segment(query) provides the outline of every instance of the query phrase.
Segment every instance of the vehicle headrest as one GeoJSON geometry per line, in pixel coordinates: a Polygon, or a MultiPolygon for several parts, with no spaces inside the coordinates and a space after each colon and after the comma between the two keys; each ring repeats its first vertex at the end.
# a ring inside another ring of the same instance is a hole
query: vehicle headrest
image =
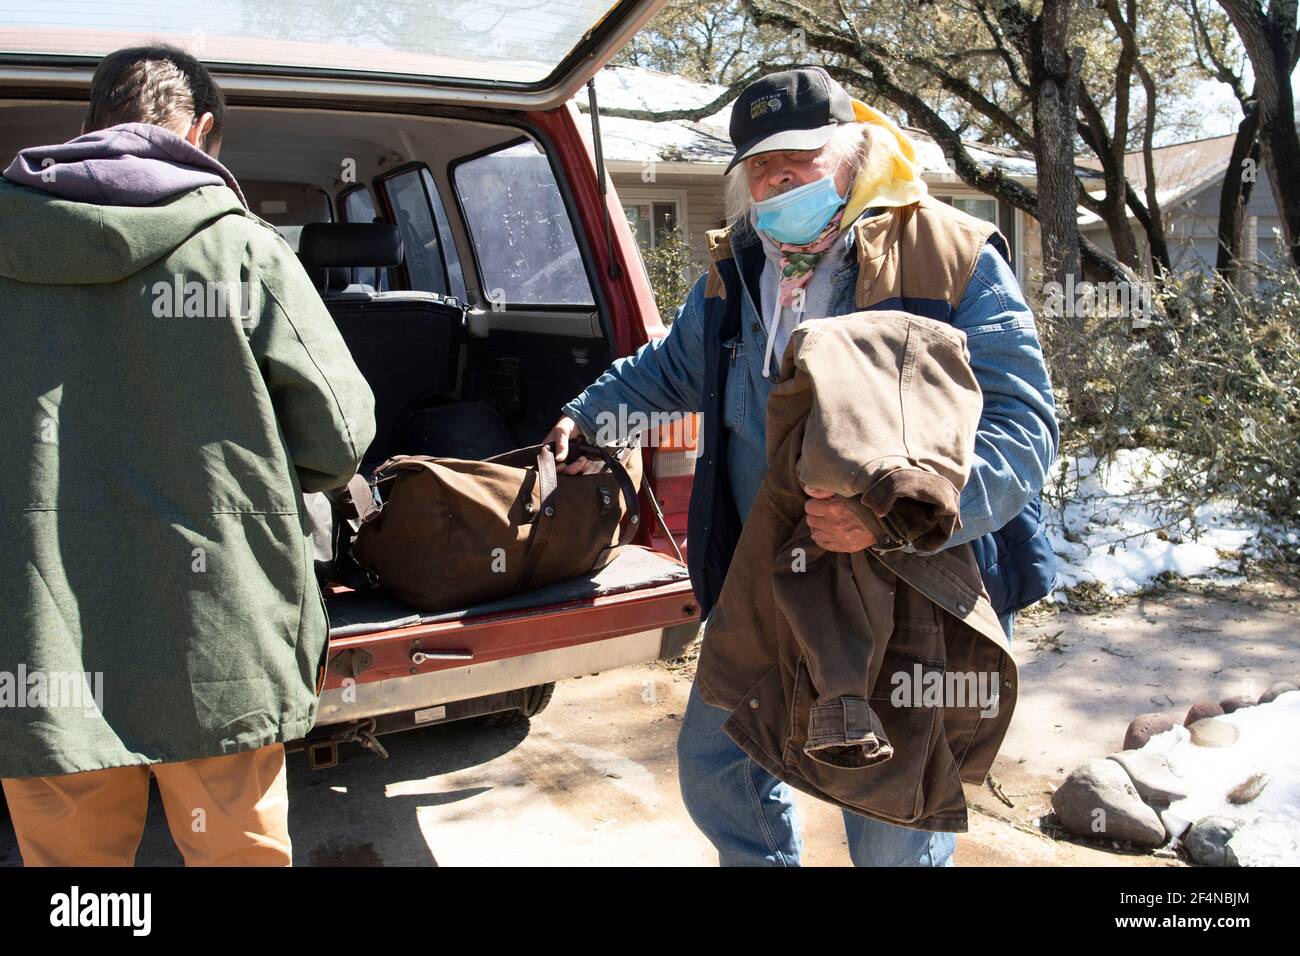
{"type": "Polygon", "coordinates": [[[341,291],[349,285],[351,280],[351,273],[349,269],[341,267],[324,267],[308,266],[304,263],[305,270],[319,293],[323,295],[341,291]]]}
{"type": "Polygon", "coordinates": [[[402,240],[397,226],[385,223],[313,223],[303,226],[298,245],[298,253],[306,267],[392,267],[400,265],[403,259],[402,240]]]}

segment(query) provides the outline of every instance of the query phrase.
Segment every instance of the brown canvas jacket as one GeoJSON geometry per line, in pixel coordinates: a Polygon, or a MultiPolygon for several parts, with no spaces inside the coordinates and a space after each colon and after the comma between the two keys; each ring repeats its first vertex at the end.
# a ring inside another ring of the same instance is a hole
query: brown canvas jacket
{"type": "Polygon", "coordinates": [[[959,498],[968,473],[982,402],[962,332],[944,323],[897,311],[874,310],[802,323],[791,336],[767,410],[768,471],[737,547],[720,599],[708,621],[697,675],[703,700],[732,712],[723,728],[753,759],[790,785],[876,819],[917,829],[965,831],[968,821],[961,781],[982,783],[1008,728],[1015,701],[1016,666],[984,588],[969,544],[938,550],[959,525],[959,498]],[[877,536],[877,546],[858,553],[825,552],[814,543],[804,515],[805,485],[827,488],[848,500],[877,536]]]}

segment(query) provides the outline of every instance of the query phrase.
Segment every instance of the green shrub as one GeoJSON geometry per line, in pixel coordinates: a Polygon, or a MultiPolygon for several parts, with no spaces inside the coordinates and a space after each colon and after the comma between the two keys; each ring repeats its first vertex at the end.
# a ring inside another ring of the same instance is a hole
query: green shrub
{"type": "Polygon", "coordinates": [[[690,245],[681,238],[680,231],[676,230],[666,236],[658,237],[656,248],[642,251],[642,258],[646,268],[660,314],[665,324],[671,324],[701,270],[693,260],[690,245]]]}

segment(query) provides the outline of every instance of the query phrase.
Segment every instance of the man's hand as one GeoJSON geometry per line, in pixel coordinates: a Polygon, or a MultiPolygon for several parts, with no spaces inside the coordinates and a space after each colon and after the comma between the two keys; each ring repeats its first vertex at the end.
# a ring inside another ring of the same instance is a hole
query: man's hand
{"type": "Polygon", "coordinates": [[[560,419],[547,435],[543,443],[554,443],[557,463],[557,472],[565,474],[580,474],[589,462],[584,456],[566,464],[560,464],[568,455],[570,441],[576,438],[581,440],[585,437],[580,427],[574,419],[567,416],[560,419]]]}
{"type": "Polygon", "coordinates": [[[826,551],[841,552],[855,552],[863,550],[875,544],[876,540],[854,511],[842,501],[836,500],[833,492],[804,485],[804,490],[811,497],[805,504],[807,521],[815,543],[826,551]]]}

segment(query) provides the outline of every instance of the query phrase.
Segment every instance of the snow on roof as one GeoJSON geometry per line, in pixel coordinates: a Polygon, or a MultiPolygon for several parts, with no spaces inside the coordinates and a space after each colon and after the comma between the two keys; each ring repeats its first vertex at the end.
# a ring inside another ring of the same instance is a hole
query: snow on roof
{"type": "Polygon", "coordinates": [[[1000,168],[1009,176],[1023,178],[1033,178],[1037,175],[1035,159],[1031,155],[989,145],[966,142],[965,146],[975,161],[982,166],[1000,168]]]}
{"type": "MultiPolygon", "coordinates": [[[[705,106],[726,92],[726,86],[696,82],[680,76],[638,67],[612,65],[604,68],[595,77],[598,106],[603,110],[607,108],[661,111],[694,109],[705,106]]],[[[730,104],[703,120],[705,125],[720,126],[725,136],[729,120],[730,104]]],[[[579,102],[585,108],[586,104],[584,95],[579,102]]]]}
{"type": "Polygon", "coordinates": [[[680,120],[660,122],[601,116],[600,127],[604,160],[638,163],[659,162],[679,162],[717,165],[721,169],[732,157],[734,149],[724,130],[680,120]]]}
{"type": "MultiPolygon", "coordinates": [[[[1188,188],[1182,185],[1178,185],[1171,188],[1157,188],[1157,200],[1163,209],[1173,205],[1188,192],[1188,188]]],[[[1102,222],[1101,216],[1080,206],[1077,218],[1078,225],[1082,228],[1095,226],[1102,222]]],[[[1140,197],[1145,201],[1145,187],[1141,182],[1131,182],[1140,197]]],[[[1087,191],[1090,195],[1099,200],[1105,197],[1105,188],[1087,191]]],[[[1136,220],[1135,214],[1129,208],[1126,213],[1128,220],[1136,220]]],[[[1218,173],[1223,173],[1221,168],[1218,173]]]]}

